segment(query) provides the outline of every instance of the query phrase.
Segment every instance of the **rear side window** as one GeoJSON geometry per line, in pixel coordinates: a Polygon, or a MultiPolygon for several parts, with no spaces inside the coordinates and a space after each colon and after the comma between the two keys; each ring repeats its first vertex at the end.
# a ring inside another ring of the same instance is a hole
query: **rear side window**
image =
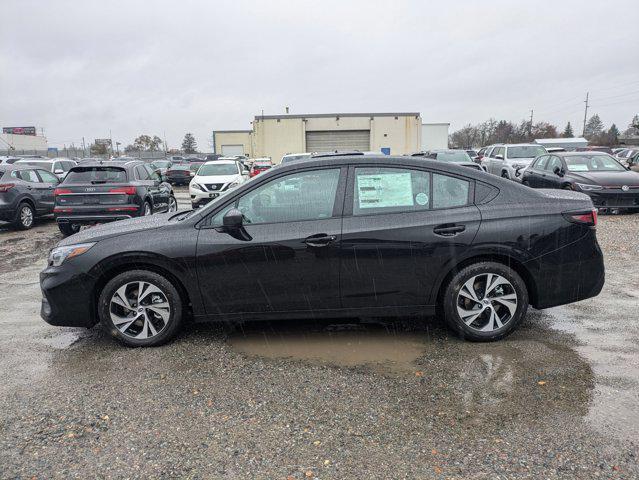
{"type": "Polygon", "coordinates": [[[431,204],[430,173],[419,170],[392,168],[355,168],[353,215],[364,215],[378,213],[409,212],[413,211],[428,210],[431,204]]]}
{"type": "Polygon", "coordinates": [[[470,182],[459,178],[438,174],[433,174],[433,208],[437,209],[458,207],[467,205],[469,201],[470,182]]]}
{"type": "Polygon", "coordinates": [[[105,183],[127,183],[127,177],[126,172],[123,168],[100,166],[94,166],[92,167],[74,167],[64,179],[64,184],[77,184],[90,183],[94,184],[105,183]]]}
{"type": "Polygon", "coordinates": [[[34,170],[22,170],[17,172],[17,177],[27,182],[40,183],[40,179],[39,178],[34,170]]]}
{"type": "Polygon", "coordinates": [[[150,179],[149,178],[149,174],[145,168],[141,165],[135,167],[136,172],[138,179],[142,181],[150,179]]]}

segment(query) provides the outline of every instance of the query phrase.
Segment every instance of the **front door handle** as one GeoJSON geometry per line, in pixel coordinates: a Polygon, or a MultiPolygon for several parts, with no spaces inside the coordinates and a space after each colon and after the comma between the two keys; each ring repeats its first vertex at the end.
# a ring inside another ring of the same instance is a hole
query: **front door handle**
{"type": "Polygon", "coordinates": [[[323,234],[318,234],[307,237],[304,242],[307,246],[316,247],[322,247],[326,246],[335,241],[337,237],[334,235],[328,235],[321,233],[323,234]]]}
{"type": "Polygon", "coordinates": [[[461,232],[465,231],[465,225],[441,225],[434,228],[433,232],[438,235],[447,237],[456,235],[461,232]]]}

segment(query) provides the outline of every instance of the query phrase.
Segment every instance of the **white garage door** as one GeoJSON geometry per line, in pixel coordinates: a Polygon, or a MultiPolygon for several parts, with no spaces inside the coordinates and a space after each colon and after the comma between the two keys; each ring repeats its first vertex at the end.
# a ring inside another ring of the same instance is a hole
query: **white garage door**
{"type": "Polygon", "coordinates": [[[221,152],[223,156],[228,156],[243,155],[244,153],[244,149],[243,145],[222,145],[221,148],[221,152]]]}
{"type": "Polygon", "coordinates": [[[350,150],[366,151],[370,150],[370,130],[349,130],[347,131],[314,131],[306,132],[306,152],[324,152],[337,150],[341,151],[350,150]]]}

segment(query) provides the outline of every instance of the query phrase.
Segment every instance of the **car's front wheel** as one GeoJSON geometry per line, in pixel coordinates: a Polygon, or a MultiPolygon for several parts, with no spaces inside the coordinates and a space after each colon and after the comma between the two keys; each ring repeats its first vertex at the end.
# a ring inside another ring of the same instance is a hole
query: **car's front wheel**
{"type": "Polygon", "coordinates": [[[151,204],[147,201],[145,201],[143,207],[142,212],[142,216],[148,216],[152,214],[152,208],[151,204]]]}
{"type": "Polygon", "coordinates": [[[144,270],[133,270],[117,275],[107,283],[100,294],[98,302],[98,311],[101,322],[112,335],[123,344],[134,347],[149,346],[156,346],[164,343],[174,337],[178,331],[182,320],[182,302],[176,287],[165,277],[155,272],[144,270]]]}
{"type": "Polygon", "coordinates": [[[475,341],[492,341],[500,339],[512,333],[521,322],[527,311],[529,299],[526,285],[517,272],[505,265],[495,262],[481,262],[467,266],[456,273],[446,287],[443,299],[443,306],[446,323],[463,338],[475,341]]]}
{"type": "Polygon", "coordinates": [[[178,207],[177,202],[174,196],[171,195],[169,198],[168,208],[168,212],[173,212],[177,211],[178,207]]]}

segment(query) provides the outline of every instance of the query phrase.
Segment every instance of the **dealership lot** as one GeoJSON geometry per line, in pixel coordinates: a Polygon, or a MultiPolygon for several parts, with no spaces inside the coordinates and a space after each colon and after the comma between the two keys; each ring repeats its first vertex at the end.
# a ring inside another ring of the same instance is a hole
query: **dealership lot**
{"type": "MultiPolygon", "coordinates": [[[[190,326],[175,342],[157,349],[125,349],[99,329],[52,328],[39,319],[40,297],[38,277],[48,250],[62,237],[52,220],[41,221],[27,233],[0,228],[0,302],[7,307],[0,310],[0,359],[4,380],[0,386],[0,460],[5,478],[28,477],[46,471],[51,478],[98,476],[158,477],[309,478],[415,477],[468,478],[529,477],[620,478],[638,476],[639,330],[636,321],[639,281],[638,215],[601,216],[597,234],[605,255],[607,279],[603,292],[593,299],[545,311],[530,311],[522,328],[503,341],[484,345],[460,341],[436,321],[303,321],[190,326]]],[[[184,188],[176,193],[181,209],[190,203],[184,188]]]]}

